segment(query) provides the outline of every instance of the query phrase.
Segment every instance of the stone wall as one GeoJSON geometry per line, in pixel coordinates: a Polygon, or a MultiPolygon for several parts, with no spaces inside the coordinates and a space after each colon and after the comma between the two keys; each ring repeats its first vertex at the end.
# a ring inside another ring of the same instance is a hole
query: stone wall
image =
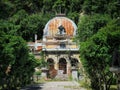
{"type": "MultiPolygon", "coordinates": [[[[46,55],[45,59],[46,61],[50,59],[52,59],[54,61],[54,68],[57,71],[59,70],[59,61],[60,59],[65,59],[66,60],[66,71],[67,73],[66,73],[69,76],[69,75],[72,75],[72,66],[71,66],[71,58],[75,58],[76,60],[78,60],[79,66],[80,66],[81,63],[80,62],[79,54],[78,53],[74,54],[72,53],[72,55],[71,56],[65,53],[62,54],[61,53],[55,53],[55,52],[54,53],[48,52],[48,54],[46,55]],[[72,57],[70,58],[70,57],[72,57]]],[[[74,75],[74,77],[78,77],[74,75]]],[[[79,67],[80,68],[80,67],[79,67]]],[[[77,74],[76,74],[77,75],[77,74]]]]}

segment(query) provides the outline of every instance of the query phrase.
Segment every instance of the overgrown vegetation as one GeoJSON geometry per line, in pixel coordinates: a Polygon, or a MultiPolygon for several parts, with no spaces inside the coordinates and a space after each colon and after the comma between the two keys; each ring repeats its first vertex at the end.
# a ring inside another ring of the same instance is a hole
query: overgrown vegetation
{"type": "Polygon", "coordinates": [[[112,63],[113,53],[115,48],[117,47],[118,51],[120,50],[120,45],[119,41],[120,35],[119,36],[120,30],[120,25],[119,27],[120,22],[119,15],[120,15],[120,11],[115,8],[119,8],[116,6],[119,6],[118,1],[113,0],[109,2],[107,1],[102,1],[96,0],[100,2],[97,2],[95,5],[95,2],[90,2],[92,1],[87,2],[87,0],[86,1],[85,14],[80,16],[80,20],[78,24],[78,32],[77,41],[79,38],[80,46],[80,52],[81,60],[88,77],[90,78],[91,82],[91,86],[93,90],[110,90],[110,85],[114,83],[115,85],[115,82],[113,82],[115,78],[115,76],[113,79],[113,75],[109,70],[109,69],[112,63]],[[110,9],[105,8],[105,6],[109,7],[109,6],[109,4],[117,10],[113,10],[113,8],[109,8],[110,9]],[[114,13],[109,14],[110,11],[114,13]],[[94,6],[98,4],[100,5],[96,6],[94,6]],[[105,2],[110,3],[108,4],[107,4],[105,2]],[[103,9],[107,10],[105,11],[103,9]],[[99,8],[100,10],[98,10],[99,8]]]}
{"type": "Polygon", "coordinates": [[[28,48],[25,41],[20,37],[18,36],[14,36],[3,33],[1,32],[3,31],[0,31],[1,35],[0,33],[0,51],[1,49],[0,54],[0,85],[2,90],[8,90],[17,89],[17,88],[27,84],[31,82],[31,78],[34,72],[34,69],[37,65],[36,61],[33,55],[29,54],[28,49],[28,48]]]}
{"type": "Polygon", "coordinates": [[[109,90],[109,86],[111,83],[112,75],[109,71],[110,63],[111,63],[112,53],[117,44],[117,46],[120,51],[120,45],[119,41],[120,35],[119,36],[120,31],[120,27],[119,29],[120,24],[119,20],[120,16],[120,1],[118,0],[23,0],[0,0],[0,82],[0,88],[5,89],[11,90],[14,88],[26,85],[30,82],[30,79],[34,72],[34,68],[36,67],[38,63],[33,56],[29,54],[28,49],[26,43],[26,41],[34,41],[34,35],[36,34],[38,35],[38,39],[42,39],[43,29],[48,20],[55,16],[55,13],[59,13],[62,12],[66,13],[66,16],[72,19],[78,26],[78,33],[77,39],[80,43],[80,54],[82,62],[83,65],[87,74],[91,80],[91,85],[93,89],[98,90],[102,87],[103,83],[106,87],[106,90],[109,90]]]}

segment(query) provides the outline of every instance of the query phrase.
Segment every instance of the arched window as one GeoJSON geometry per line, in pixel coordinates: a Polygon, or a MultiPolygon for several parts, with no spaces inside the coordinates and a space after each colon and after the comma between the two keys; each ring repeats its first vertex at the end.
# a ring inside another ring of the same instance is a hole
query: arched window
{"type": "Polygon", "coordinates": [[[78,60],[74,58],[72,58],[71,61],[71,66],[74,67],[78,67],[78,60]]]}
{"type": "Polygon", "coordinates": [[[47,61],[49,69],[50,70],[54,69],[54,60],[51,58],[50,57],[47,61]]]}
{"type": "Polygon", "coordinates": [[[64,58],[60,58],[59,61],[59,70],[63,70],[63,74],[66,74],[66,67],[67,63],[65,59],[64,58]]]}

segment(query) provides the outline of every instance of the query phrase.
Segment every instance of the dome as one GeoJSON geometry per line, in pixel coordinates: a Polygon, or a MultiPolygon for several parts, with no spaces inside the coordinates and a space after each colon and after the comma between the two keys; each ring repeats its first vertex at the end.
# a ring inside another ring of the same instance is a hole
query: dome
{"type": "Polygon", "coordinates": [[[54,19],[49,20],[47,24],[46,24],[44,29],[44,33],[43,37],[48,36],[55,36],[55,33],[56,35],[58,31],[58,27],[62,25],[65,29],[67,35],[72,36],[76,35],[76,31],[77,27],[75,23],[70,19],[66,17],[62,16],[57,16],[53,18],[54,19]]]}

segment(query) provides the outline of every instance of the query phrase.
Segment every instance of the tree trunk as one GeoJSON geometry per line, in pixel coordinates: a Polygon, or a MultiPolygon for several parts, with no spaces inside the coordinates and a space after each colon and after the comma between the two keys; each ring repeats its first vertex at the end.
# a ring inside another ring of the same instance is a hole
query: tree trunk
{"type": "Polygon", "coordinates": [[[100,77],[99,80],[99,87],[100,89],[98,90],[102,90],[102,83],[100,77]]]}
{"type": "Polygon", "coordinates": [[[103,84],[104,90],[106,90],[106,86],[105,83],[103,84]]]}

